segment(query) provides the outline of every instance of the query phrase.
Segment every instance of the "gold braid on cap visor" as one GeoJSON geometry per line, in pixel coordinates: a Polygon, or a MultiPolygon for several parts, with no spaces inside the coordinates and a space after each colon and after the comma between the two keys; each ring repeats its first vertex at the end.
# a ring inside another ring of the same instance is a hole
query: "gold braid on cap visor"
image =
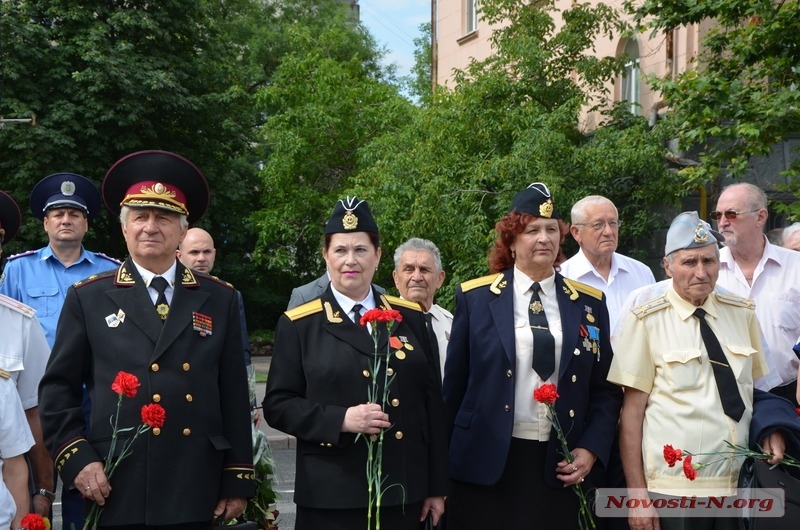
{"type": "Polygon", "coordinates": [[[131,193],[127,194],[120,204],[135,207],[153,207],[165,209],[184,215],[188,215],[188,211],[184,203],[182,203],[175,199],[176,192],[168,189],[163,183],[157,183],[151,186],[144,185],[140,188],[139,193],[131,193]]]}

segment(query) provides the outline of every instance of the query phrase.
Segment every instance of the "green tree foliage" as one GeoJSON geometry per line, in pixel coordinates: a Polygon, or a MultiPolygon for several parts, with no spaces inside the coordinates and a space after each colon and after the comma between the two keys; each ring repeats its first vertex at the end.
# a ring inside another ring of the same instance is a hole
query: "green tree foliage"
{"type": "Polygon", "coordinates": [[[320,254],[323,225],[335,203],[349,187],[350,178],[358,168],[358,151],[377,137],[406,123],[413,110],[411,103],[400,95],[397,86],[386,82],[385,72],[378,66],[381,55],[372,38],[348,16],[341,3],[329,1],[314,3],[316,9],[326,9],[323,25],[317,12],[308,20],[302,19],[285,27],[286,49],[272,75],[268,86],[259,92],[258,101],[268,116],[262,129],[261,140],[267,152],[261,174],[260,207],[252,216],[259,233],[256,255],[269,269],[291,271],[295,274],[289,286],[296,286],[318,276],[324,268],[320,254]]]}
{"type": "MultiPolygon", "coordinates": [[[[453,91],[438,90],[430,106],[414,116],[414,120],[401,130],[378,138],[361,152],[365,167],[353,186],[370,200],[381,227],[385,256],[406,238],[416,236],[432,239],[442,250],[448,280],[439,300],[450,306],[456,284],[487,272],[486,254],[495,236],[494,223],[507,213],[514,194],[533,181],[546,182],[554,194],[557,207],[566,219],[573,202],[588,194],[605,194],[619,206],[623,225],[621,237],[624,251],[635,253],[635,239],[649,234],[664,221],[652,211],[677,200],[672,175],[665,170],[663,139],[658,131],[649,131],[645,119],[633,117],[621,107],[607,111],[604,125],[589,136],[579,128],[581,108],[608,102],[603,98],[605,83],[618,74],[622,60],[590,56],[591,44],[596,36],[612,32],[618,36],[627,29],[614,12],[604,6],[578,4],[564,14],[565,26],[559,31],[555,30],[553,4],[510,0],[486,0],[482,2],[483,16],[492,21],[507,19],[511,24],[494,34],[495,55],[456,73],[458,83],[453,91]]],[[[384,259],[377,281],[391,286],[391,259],[384,259]]]]}
{"type": "MultiPolygon", "coordinates": [[[[705,185],[715,180],[723,172],[733,177],[741,177],[748,172],[751,157],[768,154],[776,143],[786,138],[787,134],[800,132],[800,34],[800,4],[794,1],[752,0],[699,0],[694,2],[647,0],[626,3],[642,30],[667,32],[678,26],[713,20],[714,25],[702,39],[700,55],[696,58],[694,67],[674,78],[655,78],[651,80],[656,89],[661,90],[672,111],[670,118],[676,125],[682,149],[701,149],[700,166],[687,168],[681,171],[687,186],[705,185]]],[[[797,176],[800,171],[800,159],[796,159],[785,177],[800,196],[800,185],[797,176]]]]}

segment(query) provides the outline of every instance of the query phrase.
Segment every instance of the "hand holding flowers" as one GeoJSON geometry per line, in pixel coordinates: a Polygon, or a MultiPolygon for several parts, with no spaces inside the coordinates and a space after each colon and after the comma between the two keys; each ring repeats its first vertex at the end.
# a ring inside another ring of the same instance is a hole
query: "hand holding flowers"
{"type": "MultiPolygon", "coordinates": [[[[116,412],[110,419],[112,427],[112,436],[108,454],[102,470],[106,478],[110,479],[122,461],[132,454],[134,442],[142,434],[152,429],[160,429],[164,425],[166,414],[164,409],[161,405],[153,403],[142,406],[140,411],[141,423],[135,427],[120,428],[118,424],[122,405],[123,397],[134,398],[140,385],[137,376],[120,370],[111,385],[111,390],[118,394],[116,412]],[[121,450],[116,458],[116,448],[120,433],[125,433],[133,431],[133,436],[128,437],[124,442],[121,450]]],[[[96,529],[103,509],[102,505],[95,503],[91,507],[87,515],[83,529],[96,529]]],[[[84,490],[84,495],[88,497],[92,493],[92,486],[88,485],[84,490]]]]}
{"type": "MultiPolygon", "coordinates": [[[[569,448],[566,438],[555,411],[555,403],[559,396],[555,384],[547,383],[534,390],[533,394],[534,400],[545,405],[548,412],[548,417],[556,434],[561,446],[560,452],[567,462],[559,464],[560,469],[569,472],[578,473],[576,456],[569,448]]],[[[584,530],[588,528],[595,529],[596,526],[588,500],[581,484],[584,479],[581,475],[571,487],[579,499],[579,511],[578,516],[580,528],[584,530]]],[[[580,453],[582,460],[584,456],[594,458],[588,451],[579,448],[574,451],[580,453]]]]}
{"type": "MultiPolygon", "coordinates": [[[[678,461],[682,461],[682,466],[685,477],[692,482],[697,478],[699,470],[724,460],[738,458],[744,459],[748,457],[773,463],[775,456],[771,451],[760,450],[756,451],[740,445],[736,445],[725,440],[725,444],[729,447],[729,451],[703,452],[694,453],[674,447],[670,444],[665,445],[663,449],[663,455],[668,467],[674,467],[678,461]],[[697,456],[715,456],[719,458],[704,462],[696,462],[692,459],[697,456]]],[[[800,461],[788,455],[783,455],[780,464],[800,468],[800,461]]]]}

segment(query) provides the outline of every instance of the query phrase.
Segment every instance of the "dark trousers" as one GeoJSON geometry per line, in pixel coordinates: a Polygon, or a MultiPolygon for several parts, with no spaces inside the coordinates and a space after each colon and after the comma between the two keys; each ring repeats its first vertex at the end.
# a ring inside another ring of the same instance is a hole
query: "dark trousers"
{"type": "Polygon", "coordinates": [[[447,530],[485,530],[489,528],[521,530],[542,528],[543,521],[558,521],[558,530],[578,530],[578,500],[571,488],[552,489],[544,483],[547,442],[542,442],[512,438],[508,457],[504,471],[498,483],[491,486],[483,486],[457,481],[453,482],[452,494],[448,497],[447,506],[448,511],[447,530]]]}
{"type": "MultiPolygon", "coordinates": [[[[366,528],[367,518],[366,508],[356,509],[317,509],[297,506],[295,530],[359,530],[366,528]]],[[[381,530],[419,530],[419,519],[422,508],[422,501],[399,506],[381,507],[381,530]]]]}

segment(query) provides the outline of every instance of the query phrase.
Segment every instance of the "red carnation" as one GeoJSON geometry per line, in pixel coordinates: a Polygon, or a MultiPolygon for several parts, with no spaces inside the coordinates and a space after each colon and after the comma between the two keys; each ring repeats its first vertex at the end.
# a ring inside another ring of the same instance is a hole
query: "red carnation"
{"type": "Polygon", "coordinates": [[[691,462],[692,458],[692,455],[687,455],[683,461],[683,470],[685,475],[689,480],[693,480],[697,477],[697,473],[691,462]]]}
{"type": "Polygon", "coordinates": [[[664,458],[667,463],[669,467],[674,467],[676,462],[682,460],[682,451],[679,449],[675,449],[669,444],[664,446],[663,452],[664,458]]]}
{"type": "Polygon", "coordinates": [[[118,394],[123,394],[127,397],[131,398],[135,396],[137,392],[137,389],[140,385],[138,378],[134,375],[123,371],[119,371],[111,387],[114,392],[118,394]]]}
{"type": "Polygon", "coordinates": [[[390,322],[394,321],[398,322],[402,322],[402,314],[397,310],[387,310],[376,308],[368,311],[361,317],[360,322],[361,326],[366,326],[367,323],[382,322],[390,322]]]}
{"type": "Polygon", "coordinates": [[[165,421],[166,414],[164,408],[158,404],[147,404],[142,407],[141,414],[142,422],[148,425],[152,428],[158,428],[162,427],[165,421]]]}
{"type": "Polygon", "coordinates": [[[29,513],[22,518],[20,525],[20,529],[35,530],[48,530],[49,526],[45,520],[41,515],[37,514],[29,513]]]}
{"type": "Polygon", "coordinates": [[[534,390],[533,396],[536,401],[540,403],[550,404],[554,404],[556,400],[559,396],[556,390],[556,385],[551,383],[547,383],[534,390]]]}

